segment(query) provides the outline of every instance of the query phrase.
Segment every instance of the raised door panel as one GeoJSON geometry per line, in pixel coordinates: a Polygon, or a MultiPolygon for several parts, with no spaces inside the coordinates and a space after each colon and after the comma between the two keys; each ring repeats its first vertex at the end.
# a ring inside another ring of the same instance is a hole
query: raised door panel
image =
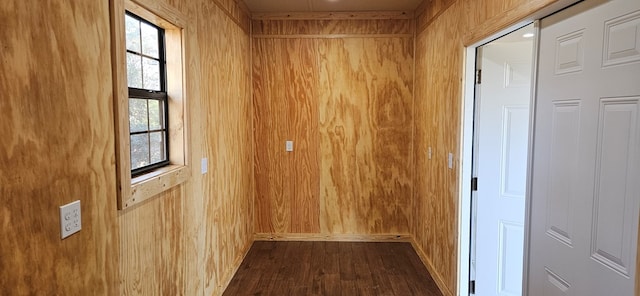
{"type": "Polygon", "coordinates": [[[634,188],[637,181],[634,174],[637,170],[637,142],[638,126],[637,122],[638,104],[638,97],[634,98],[610,98],[601,100],[596,161],[595,189],[593,215],[593,225],[591,237],[591,258],[627,277],[629,276],[630,268],[636,263],[632,261],[633,255],[633,241],[637,223],[636,219],[639,205],[638,199],[634,195],[634,188]]]}
{"type": "Polygon", "coordinates": [[[500,194],[501,198],[513,198],[524,199],[526,184],[526,173],[527,159],[522,155],[527,155],[528,145],[528,133],[521,131],[527,131],[529,127],[529,110],[528,106],[516,105],[518,106],[504,106],[502,118],[503,124],[500,164],[500,194]]]}
{"type": "Polygon", "coordinates": [[[640,61],[640,12],[636,11],[626,15],[610,20],[605,23],[605,29],[603,57],[603,66],[611,66],[630,63],[640,61]]]}
{"type": "Polygon", "coordinates": [[[524,230],[524,224],[507,221],[500,221],[499,226],[498,275],[498,295],[511,296],[521,295],[521,291],[522,287],[521,282],[523,264],[522,257],[524,230]]]}
{"type": "Polygon", "coordinates": [[[635,283],[640,195],[639,126],[637,117],[640,94],[640,59],[638,53],[640,2],[632,0],[583,2],[543,20],[541,24],[536,125],[533,166],[529,295],[632,295],[635,283]]]}
{"type": "Polygon", "coordinates": [[[548,176],[548,191],[546,195],[547,204],[546,225],[546,234],[569,247],[573,244],[573,209],[572,204],[578,199],[575,188],[576,184],[575,176],[572,172],[578,161],[579,138],[580,134],[580,103],[576,100],[569,101],[558,101],[553,103],[551,133],[550,154],[548,170],[544,175],[548,176]]]}

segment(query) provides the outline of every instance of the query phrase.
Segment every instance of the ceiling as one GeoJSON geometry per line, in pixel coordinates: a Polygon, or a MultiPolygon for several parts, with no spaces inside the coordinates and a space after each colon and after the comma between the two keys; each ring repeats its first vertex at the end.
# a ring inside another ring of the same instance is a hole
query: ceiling
{"type": "Polygon", "coordinates": [[[414,10],[423,0],[244,0],[250,11],[254,13],[271,13],[294,12],[353,12],[376,11],[403,11],[414,10]]]}

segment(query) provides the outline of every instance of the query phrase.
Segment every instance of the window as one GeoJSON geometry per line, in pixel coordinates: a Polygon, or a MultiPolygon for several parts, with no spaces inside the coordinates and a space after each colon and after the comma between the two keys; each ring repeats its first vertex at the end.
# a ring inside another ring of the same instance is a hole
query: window
{"type": "Polygon", "coordinates": [[[170,6],[156,5],[146,0],[111,0],[112,47],[116,149],[116,161],[118,200],[118,209],[122,210],[157,196],[161,193],[188,180],[191,174],[188,162],[188,111],[184,87],[185,75],[183,62],[186,58],[183,41],[187,23],[187,17],[170,6]]]}
{"type": "Polygon", "coordinates": [[[166,89],[166,65],[164,47],[164,30],[152,24],[133,14],[128,12],[125,18],[126,42],[127,79],[129,99],[129,120],[131,171],[133,176],[139,175],[169,164],[168,151],[167,125],[168,119],[168,101],[166,89]]]}

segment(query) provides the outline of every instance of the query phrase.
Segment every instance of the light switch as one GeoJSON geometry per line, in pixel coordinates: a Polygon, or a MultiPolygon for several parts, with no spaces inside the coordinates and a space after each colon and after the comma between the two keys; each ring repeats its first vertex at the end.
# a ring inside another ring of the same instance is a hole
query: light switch
{"type": "Polygon", "coordinates": [[[73,202],[59,207],[60,215],[61,237],[63,239],[81,230],[81,214],[80,199],[73,202]]]}
{"type": "Polygon", "coordinates": [[[453,153],[449,153],[448,156],[448,168],[451,169],[453,168],[453,153]]]}
{"type": "Polygon", "coordinates": [[[432,157],[432,148],[430,147],[428,147],[428,159],[430,160],[432,157]]]}
{"type": "Polygon", "coordinates": [[[206,158],[202,158],[201,161],[201,173],[204,174],[208,172],[208,159],[206,158]]]}
{"type": "Polygon", "coordinates": [[[285,150],[288,152],[292,152],[294,148],[293,147],[293,141],[288,141],[290,140],[286,141],[285,146],[285,150]]]}

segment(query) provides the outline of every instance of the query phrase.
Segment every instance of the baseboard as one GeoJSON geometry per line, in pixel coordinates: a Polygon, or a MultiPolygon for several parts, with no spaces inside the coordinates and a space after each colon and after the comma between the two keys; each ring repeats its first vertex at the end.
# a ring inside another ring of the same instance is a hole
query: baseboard
{"type": "Polygon", "coordinates": [[[222,295],[229,285],[242,263],[246,257],[253,243],[253,241],[249,241],[247,245],[246,244],[245,249],[242,256],[237,257],[235,261],[234,262],[234,267],[231,271],[227,273],[221,282],[219,286],[220,290],[219,291],[219,295],[222,295]]]}
{"type": "Polygon", "coordinates": [[[428,258],[420,246],[411,236],[411,243],[414,249],[423,263],[426,267],[433,279],[443,295],[448,296],[453,296],[452,292],[446,285],[444,280],[440,274],[436,270],[432,262],[428,258]]]}
{"type": "Polygon", "coordinates": [[[342,241],[365,242],[412,242],[411,234],[372,234],[368,235],[352,234],[317,234],[295,233],[256,233],[254,237],[255,241],[342,241]]]}

